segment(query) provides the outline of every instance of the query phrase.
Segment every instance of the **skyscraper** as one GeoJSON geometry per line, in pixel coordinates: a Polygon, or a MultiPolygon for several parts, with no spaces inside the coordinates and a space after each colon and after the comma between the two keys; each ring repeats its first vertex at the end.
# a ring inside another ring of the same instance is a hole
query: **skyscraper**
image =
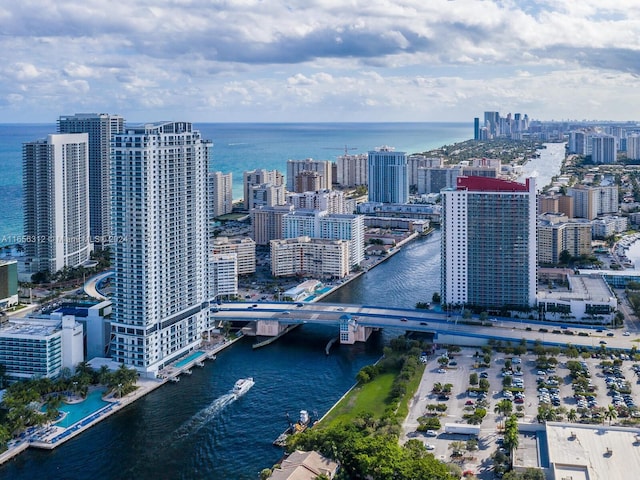
{"type": "Polygon", "coordinates": [[[112,135],[122,132],[124,127],[124,118],[118,115],[100,114],[91,113],[58,117],[58,133],[87,133],[89,146],[89,199],[90,233],[92,240],[98,248],[109,243],[111,217],[110,216],[111,201],[110,194],[110,142],[112,135]]]}
{"type": "Polygon", "coordinates": [[[46,271],[52,274],[65,267],[75,267],[80,265],[90,257],[91,247],[89,226],[88,163],[88,134],[50,134],[47,139],[24,143],[23,148],[24,232],[26,237],[25,252],[27,260],[27,270],[32,273],[46,271]]]}
{"type": "Polygon", "coordinates": [[[616,137],[609,135],[596,135],[591,138],[592,144],[592,149],[591,153],[592,157],[592,162],[595,164],[615,164],[617,160],[616,153],[617,155],[616,146],[616,137]]]}
{"type": "Polygon", "coordinates": [[[188,122],[166,122],[127,128],[113,138],[111,178],[112,182],[112,218],[114,280],[111,355],[114,360],[136,369],[144,375],[153,376],[163,367],[199,345],[202,333],[207,327],[208,308],[207,199],[207,171],[210,146],[188,122]]]}
{"type": "Polygon", "coordinates": [[[392,147],[384,146],[372,151],[368,151],[368,178],[369,202],[394,203],[405,203],[408,201],[409,191],[406,152],[396,152],[392,147]]]}
{"type": "Polygon", "coordinates": [[[456,189],[442,190],[443,215],[442,250],[442,301],[449,305],[470,305],[489,309],[534,307],[536,299],[536,201],[535,180],[531,178],[524,184],[493,178],[477,177],[458,177],[456,189]]]}
{"type": "Polygon", "coordinates": [[[232,173],[224,174],[221,172],[208,172],[208,193],[209,211],[208,213],[210,221],[214,221],[215,218],[226,214],[232,213],[233,209],[232,177],[232,173]]]}

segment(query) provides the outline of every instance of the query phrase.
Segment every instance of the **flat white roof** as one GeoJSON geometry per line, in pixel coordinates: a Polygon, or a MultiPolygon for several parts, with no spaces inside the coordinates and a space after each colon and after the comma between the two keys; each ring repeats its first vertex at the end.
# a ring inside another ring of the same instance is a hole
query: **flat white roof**
{"type": "Polygon", "coordinates": [[[572,424],[549,422],[546,428],[550,464],[555,473],[555,479],[572,477],[573,480],[626,480],[636,476],[640,469],[640,429],[625,427],[610,427],[606,425],[592,425],[572,424]]]}

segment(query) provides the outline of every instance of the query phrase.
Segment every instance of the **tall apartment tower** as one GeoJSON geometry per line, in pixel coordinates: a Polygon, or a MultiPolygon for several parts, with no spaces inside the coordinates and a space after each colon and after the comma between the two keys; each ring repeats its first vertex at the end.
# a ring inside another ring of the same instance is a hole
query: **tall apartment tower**
{"type": "Polygon", "coordinates": [[[88,134],[51,134],[44,140],[25,143],[23,147],[23,179],[24,231],[27,241],[25,247],[27,262],[27,271],[33,273],[40,271],[56,272],[64,267],[77,267],[90,258],[91,248],[89,210],[89,158],[88,134]]]}
{"type": "MultiPolygon", "coordinates": [[[[244,171],[243,176],[244,202],[244,207],[247,211],[255,207],[251,204],[252,200],[252,187],[269,184],[275,187],[279,187],[283,185],[284,181],[283,175],[279,171],[275,170],[256,169],[251,171],[244,171]]],[[[281,194],[284,195],[284,190],[281,194]]]]}
{"type": "Polygon", "coordinates": [[[592,162],[596,164],[615,164],[617,160],[616,139],[614,136],[608,135],[596,135],[591,138],[592,146],[591,152],[592,158],[592,162]]]}
{"type": "Polygon", "coordinates": [[[368,151],[368,176],[369,202],[392,203],[407,203],[409,194],[409,188],[407,166],[407,158],[405,152],[396,152],[392,147],[384,146],[372,151],[368,151]]]}
{"type": "Polygon", "coordinates": [[[207,327],[209,293],[208,289],[207,196],[207,175],[210,143],[205,142],[189,122],[161,122],[126,128],[125,132],[114,136],[112,147],[112,233],[117,240],[113,245],[114,281],[111,354],[114,361],[137,369],[142,375],[154,377],[162,368],[200,344],[202,334],[207,327]]]}
{"type": "Polygon", "coordinates": [[[306,171],[310,171],[317,172],[320,177],[320,184],[319,189],[332,189],[332,162],[328,160],[314,160],[309,158],[304,160],[295,160],[289,159],[287,162],[286,185],[287,190],[291,192],[296,191],[296,179],[301,172],[306,171]]]}
{"type": "Polygon", "coordinates": [[[480,177],[458,177],[456,189],[442,190],[442,265],[441,286],[443,303],[458,306],[470,305],[489,309],[534,307],[536,299],[536,194],[534,178],[530,178],[523,184],[499,179],[480,177]]]}
{"type": "Polygon", "coordinates": [[[627,159],[631,160],[640,160],[640,135],[635,134],[627,137],[626,142],[627,159]]]}
{"type": "Polygon", "coordinates": [[[567,189],[567,194],[574,198],[574,209],[573,216],[579,218],[585,218],[591,220],[595,219],[597,216],[605,214],[614,214],[618,212],[619,203],[618,198],[618,189],[616,185],[608,186],[589,187],[581,185],[567,189]]]}
{"type": "Polygon", "coordinates": [[[90,114],[78,114],[58,117],[58,133],[87,133],[89,145],[89,199],[90,233],[92,240],[98,249],[109,244],[111,219],[110,210],[111,206],[110,189],[110,142],[112,135],[120,133],[124,130],[124,118],[118,115],[88,113],[90,114]]]}
{"type": "Polygon", "coordinates": [[[368,181],[368,155],[364,154],[345,154],[337,157],[337,183],[344,187],[353,187],[363,185],[367,185],[368,181]]]}
{"type": "Polygon", "coordinates": [[[217,171],[208,173],[208,186],[209,222],[218,217],[227,214],[232,213],[233,209],[232,174],[233,173],[224,174],[221,172],[217,171]]]}
{"type": "Polygon", "coordinates": [[[282,217],[282,238],[288,239],[306,236],[313,238],[335,240],[349,240],[349,266],[359,265],[364,259],[364,217],[360,215],[338,214],[330,214],[326,211],[297,210],[282,217]]]}

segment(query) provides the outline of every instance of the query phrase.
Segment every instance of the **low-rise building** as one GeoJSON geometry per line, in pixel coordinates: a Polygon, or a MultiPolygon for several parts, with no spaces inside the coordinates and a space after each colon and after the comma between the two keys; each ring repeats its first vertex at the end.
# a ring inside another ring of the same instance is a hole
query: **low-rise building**
{"type": "Polygon", "coordinates": [[[297,450],[291,454],[280,463],[280,467],[275,469],[270,478],[273,480],[313,480],[322,476],[333,479],[337,473],[339,467],[338,463],[327,458],[315,451],[307,452],[297,450]]]}
{"type": "Polygon", "coordinates": [[[241,238],[216,237],[213,242],[213,254],[224,254],[235,253],[237,260],[237,275],[245,275],[255,273],[256,269],[256,243],[253,239],[245,237],[241,238]]]}
{"type": "Polygon", "coordinates": [[[81,324],[75,321],[74,316],[64,316],[60,313],[43,318],[12,319],[0,327],[0,363],[6,367],[6,375],[10,381],[29,379],[35,377],[55,378],[60,375],[62,368],[74,369],[77,364],[84,360],[83,341],[83,329],[81,324]]]}
{"type": "Polygon", "coordinates": [[[569,291],[540,291],[537,295],[538,309],[544,320],[571,321],[594,324],[608,324],[612,323],[617,307],[617,299],[601,275],[568,275],[569,291]]]}
{"type": "Polygon", "coordinates": [[[606,238],[617,233],[622,233],[628,229],[628,218],[619,216],[607,216],[595,219],[591,222],[592,228],[592,234],[593,238],[606,238]]]}
{"type": "Polygon", "coordinates": [[[272,240],[270,244],[271,254],[271,272],[274,277],[300,275],[310,275],[334,278],[342,278],[349,273],[349,241],[341,240],[313,239],[307,236],[279,240],[272,240]]]}

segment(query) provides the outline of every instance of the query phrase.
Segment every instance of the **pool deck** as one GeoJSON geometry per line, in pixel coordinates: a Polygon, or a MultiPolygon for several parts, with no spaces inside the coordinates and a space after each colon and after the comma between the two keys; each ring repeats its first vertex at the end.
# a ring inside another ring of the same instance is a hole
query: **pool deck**
{"type": "Polygon", "coordinates": [[[172,378],[177,377],[198,363],[208,359],[214,359],[216,354],[234,343],[242,337],[232,340],[204,345],[198,350],[203,353],[184,362],[183,358],[166,367],[159,372],[160,377],[156,379],[139,378],[136,384],[136,390],[120,398],[114,398],[110,395],[102,399],[110,403],[68,427],[61,427],[54,424],[30,430],[24,438],[17,440],[12,440],[8,445],[8,450],[0,454],[0,464],[4,463],[30,447],[51,450],[61,445],[134,402],[152,391],[169,382],[172,378]],[[175,366],[180,363],[180,367],[175,366]]]}

